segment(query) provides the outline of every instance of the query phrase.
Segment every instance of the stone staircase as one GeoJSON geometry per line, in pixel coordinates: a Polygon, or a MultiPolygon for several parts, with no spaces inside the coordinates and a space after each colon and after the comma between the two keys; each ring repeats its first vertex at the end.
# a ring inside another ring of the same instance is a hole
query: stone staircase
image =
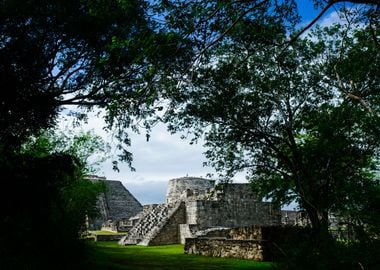
{"type": "Polygon", "coordinates": [[[166,223],[170,218],[171,214],[174,213],[179,206],[179,204],[172,205],[164,204],[159,204],[152,208],[144,210],[142,217],[134,226],[129,232],[127,236],[123,237],[119,242],[119,244],[124,245],[138,244],[141,245],[148,245],[149,243],[166,223]]]}

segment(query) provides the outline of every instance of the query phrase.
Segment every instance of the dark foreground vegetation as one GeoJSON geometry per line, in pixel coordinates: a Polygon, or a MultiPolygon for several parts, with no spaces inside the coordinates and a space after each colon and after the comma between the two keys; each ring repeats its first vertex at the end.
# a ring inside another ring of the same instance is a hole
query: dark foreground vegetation
{"type": "Polygon", "coordinates": [[[272,243],[271,246],[274,252],[274,261],[276,261],[275,269],[306,269],[310,270],[343,269],[360,270],[364,269],[369,270],[376,270],[380,264],[380,259],[377,255],[380,251],[380,241],[372,239],[350,240],[336,240],[329,236],[323,239],[319,238],[316,244],[310,230],[307,227],[306,230],[302,229],[294,230],[298,233],[288,233],[280,242],[272,243]]]}
{"type": "Polygon", "coordinates": [[[97,196],[104,187],[92,183],[82,177],[78,160],[69,155],[59,154],[37,157],[31,154],[22,154],[15,156],[0,157],[0,170],[2,174],[2,179],[0,195],[1,214],[0,227],[1,232],[0,239],[0,269],[8,270],[35,269],[74,269],[83,259],[85,243],[79,239],[84,228],[85,216],[94,214],[94,207],[97,196]]]}

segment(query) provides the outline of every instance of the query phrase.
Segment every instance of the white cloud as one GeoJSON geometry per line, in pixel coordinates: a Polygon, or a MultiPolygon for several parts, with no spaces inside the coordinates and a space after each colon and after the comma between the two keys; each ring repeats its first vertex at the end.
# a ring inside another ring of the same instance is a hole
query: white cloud
{"type": "MultiPolygon", "coordinates": [[[[142,204],[153,203],[161,203],[164,201],[168,180],[188,175],[196,177],[205,177],[209,173],[215,173],[214,169],[209,167],[203,167],[203,162],[206,160],[202,153],[206,150],[202,147],[202,140],[197,144],[190,145],[188,140],[180,139],[180,135],[176,134],[173,135],[168,132],[162,123],[153,128],[150,139],[147,143],[145,133],[137,134],[130,132],[132,144],[129,150],[133,153],[133,166],[137,170],[132,173],[126,164],[119,164],[120,172],[113,171],[111,160],[105,162],[101,168],[100,174],[110,180],[120,180],[127,188],[142,204]]],[[[93,130],[97,135],[102,136],[104,140],[111,142],[113,137],[102,129],[105,125],[102,114],[90,113],[88,123],[80,126],[77,130],[93,130]]],[[[59,126],[62,130],[66,130],[70,127],[61,119],[59,126]]],[[[238,174],[236,178],[236,182],[245,182],[244,174],[238,174]]],[[[70,123],[70,120],[65,121],[70,123]]]]}
{"type": "MultiPolygon", "coordinates": [[[[309,29],[302,34],[301,37],[305,37],[309,32],[317,26],[322,27],[320,28],[329,27],[335,24],[345,25],[349,24],[348,23],[347,19],[349,16],[351,21],[355,17],[357,12],[356,8],[352,7],[351,8],[347,7],[346,7],[348,14],[347,12],[347,17],[338,9],[342,7],[336,7],[335,9],[330,11],[325,14],[309,29]]],[[[314,18],[312,18],[312,19],[308,21],[304,21],[303,23],[298,26],[300,30],[307,26],[314,18]]],[[[356,27],[360,27],[357,24],[356,27]]]]}
{"type": "Polygon", "coordinates": [[[316,23],[322,27],[328,27],[333,25],[334,24],[340,24],[345,23],[345,21],[341,14],[339,12],[335,11],[333,11],[328,14],[319,21],[316,23]]]}
{"type": "Polygon", "coordinates": [[[122,181],[124,186],[128,189],[139,202],[144,205],[147,204],[163,203],[165,201],[165,197],[167,188],[167,182],[148,181],[134,182],[122,181]]]}

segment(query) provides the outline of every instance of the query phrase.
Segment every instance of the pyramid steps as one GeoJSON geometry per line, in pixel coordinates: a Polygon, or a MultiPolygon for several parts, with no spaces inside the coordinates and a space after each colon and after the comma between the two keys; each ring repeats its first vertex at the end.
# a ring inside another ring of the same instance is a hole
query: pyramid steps
{"type": "Polygon", "coordinates": [[[160,204],[148,210],[144,211],[142,217],[134,226],[129,232],[129,234],[120,240],[118,244],[125,245],[130,245],[134,244],[143,245],[147,245],[159,234],[161,230],[170,219],[171,217],[177,210],[181,205],[180,201],[179,203],[172,205],[164,204],[160,204]]]}

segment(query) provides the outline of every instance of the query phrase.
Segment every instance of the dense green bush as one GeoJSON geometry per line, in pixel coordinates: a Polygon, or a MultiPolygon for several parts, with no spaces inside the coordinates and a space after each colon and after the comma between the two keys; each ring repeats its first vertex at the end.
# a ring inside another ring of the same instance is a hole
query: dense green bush
{"type": "Polygon", "coordinates": [[[311,239],[317,239],[311,236],[311,231],[306,228],[286,228],[278,231],[279,237],[271,239],[269,245],[274,255],[274,260],[279,262],[276,268],[281,269],[334,270],[338,269],[353,270],[376,270],[380,264],[380,259],[378,255],[380,252],[380,241],[375,239],[366,239],[346,241],[338,241],[330,236],[318,237],[318,242],[311,239]]]}
{"type": "Polygon", "coordinates": [[[86,214],[93,214],[96,199],[102,187],[92,183],[82,177],[75,158],[69,155],[61,154],[54,154],[44,157],[36,157],[25,154],[9,156],[0,156],[0,170],[2,175],[0,203],[2,216],[0,220],[0,269],[79,269],[84,243],[79,238],[84,225],[86,214]]]}

